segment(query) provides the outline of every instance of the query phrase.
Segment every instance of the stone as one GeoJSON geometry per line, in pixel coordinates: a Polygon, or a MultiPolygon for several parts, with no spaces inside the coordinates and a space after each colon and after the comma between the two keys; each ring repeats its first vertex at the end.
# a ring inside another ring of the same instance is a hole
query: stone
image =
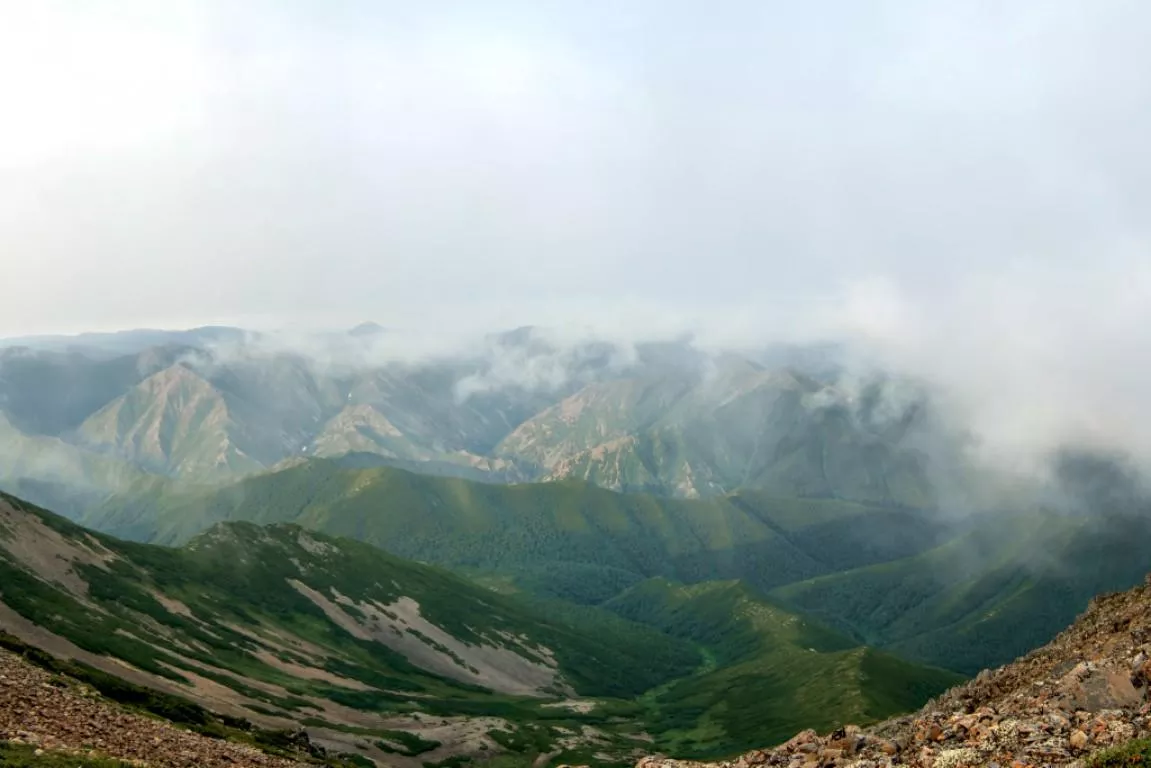
{"type": "Polygon", "coordinates": [[[1089,740],[1087,735],[1083,730],[1076,729],[1071,734],[1069,738],[1070,745],[1073,749],[1082,750],[1087,746],[1089,740]]]}

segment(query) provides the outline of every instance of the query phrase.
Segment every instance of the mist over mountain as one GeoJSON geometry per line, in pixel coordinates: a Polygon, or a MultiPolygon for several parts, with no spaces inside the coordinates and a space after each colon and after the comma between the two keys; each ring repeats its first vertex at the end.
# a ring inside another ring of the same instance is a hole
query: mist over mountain
{"type": "MultiPolygon", "coordinates": [[[[279,333],[213,328],[173,332],[135,332],[45,340],[25,339],[0,351],[0,411],[8,419],[8,441],[36,439],[45,458],[50,437],[64,454],[122,463],[125,469],[189,483],[218,483],[311,456],[375,455],[382,462],[425,463],[472,477],[529,480],[583,479],[610,489],[695,497],[759,488],[787,495],[836,498],[965,512],[1062,494],[1058,479],[1074,456],[1095,456],[1099,473],[1109,466],[1137,477],[1142,465],[1119,439],[1114,445],[1051,443],[999,464],[1001,444],[980,432],[948,387],[892,369],[851,343],[717,347],[688,337],[663,341],[623,340],[530,327],[469,337],[395,331],[367,324],[343,332],[279,333]],[[134,349],[142,340],[162,342],[134,349]]],[[[61,479],[48,471],[9,471],[10,480],[61,479]]]]}
{"type": "Polygon", "coordinates": [[[878,379],[864,391],[840,388],[834,353],[777,349],[746,355],[700,347],[690,341],[628,342],[593,339],[572,340],[527,327],[466,342],[416,347],[409,338],[382,331],[286,336],[237,333],[190,346],[196,332],[175,333],[163,344],[120,355],[125,340],[111,335],[93,352],[58,352],[58,345],[8,347],[0,361],[0,408],[22,435],[56,438],[81,451],[121,461],[147,473],[197,482],[235,478],[298,457],[374,453],[385,459],[442,462],[497,472],[515,467],[524,478],[557,479],[579,476],[610,488],[697,496],[771,484],[774,472],[801,493],[929,504],[925,451],[898,448],[926,421],[920,402],[888,402],[878,379]],[[814,451],[831,452],[812,467],[814,451]]]}
{"type": "Polygon", "coordinates": [[[110,766],[105,757],[165,765],[438,768],[680,768],[648,754],[715,760],[820,728],[723,764],[859,768],[1133,764],[1151,759],[1147,741],[1126,755],[1095,752],[1150,733],[1151,647],[1139,592],[1095,602],[1076,632],[1056,637],[1097,594],[1132,588],[1151,570],[1151,265],[1150,5],[1123,0],[1005,3],[668,1],[287,2],[40,0],[0,11],[0,512],[0,764],[110,766]],[[856,728],[927,704],[912,720],[856,728]],[[963,676],[974,681],[930,703],[963,676]]]}

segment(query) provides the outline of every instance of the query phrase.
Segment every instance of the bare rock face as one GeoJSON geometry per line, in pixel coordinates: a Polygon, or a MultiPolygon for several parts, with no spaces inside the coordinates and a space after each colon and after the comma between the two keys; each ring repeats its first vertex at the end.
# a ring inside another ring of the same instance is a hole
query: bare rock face
{"type": "MultiPolygon", "coordinates": [[[[986,670],[969,682],[950,690],[917,713],[862,729],[850,725],[823,736],[808,729],[776,748],[754,751],[729,761],[712,764],[716,768],[749,768],[753,766],[787,766],[791,768],[882,768],[911,765],[917,768],[1024,768],[1044,766],[1080,765],[1094,751],[1151,735],[1151,575],[1145,584],[1127,592],[1098,596],[1074,624],[1047,645],[997,670],[986,670]]],[[[655,757],[643,758],[636,768],[700,768],[706,764],[655,757]]]]}

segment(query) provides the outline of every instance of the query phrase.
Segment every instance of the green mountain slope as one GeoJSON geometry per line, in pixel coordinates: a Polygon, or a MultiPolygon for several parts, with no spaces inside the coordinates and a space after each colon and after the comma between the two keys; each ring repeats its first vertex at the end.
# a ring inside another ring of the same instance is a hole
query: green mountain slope
{"type": "MultiPolygon", "coordinates": [[[[816,618],[863,642],[921,662],[969,673],[1004,662],[1051,638],[1092,594],[1135,584],[1151,563],[1140,543],[1151,535],[1151,519],[1137,491],[1114,499],[1120,481],[1102,474],[1072,510],[1033,507],[1022,512],[970,513],[950,521],[928,513],[830,500],[784,499],[753,491],[695,500],[612,492],[575,481],[505,486],[418,475],[388,467],[352,469],[319,459],[209,492],[186,493],[161,489],[108,504],[88,521],[103,530],[162,543],[179,543],[218,520],[286,522],[366,541],[396,554],[482,574],[505,574],[531,593],[596,605],[644,579],[661,576],[685,583],[737,579],[793,609],[816,618]]],[[[1079,492],[1068,486],[1060,497],[1074,499],[1079,492]]]]}
{"type": "Polygon", "coordinates": [[[1048,510],[1014,514],[984,515],[970,523],[969,533],[913,557],[823,576],[781,587],[770,593],[780,602],[823,620],[867,642],[888,648],[907,658],[927,661],[968,673],[1007,661],[1049,640],[1074,617],[1076,609],[1096,594],[1127,588],[1151,568],[1151,560],[1142,544],[1151,536],[1151,520],[1144,516],[1118,517],[1104,521],[1097,516],[1062,515],[1048,510]]]}
{"type": "Polygon", "coordinates": [[[128,462],[74,446],[56,437],[26,434],[13,426],[4,413],[0,411],[0,489],[22,494],[38,503],[55,507],[70,515],[76,515],[105,501],[114,493],[126,493],[147,476],[128,462]]]}
{"type": "Polygon", "coordinates": [[[347,469],[332,461],[314,460],[208,492],[180,493],[163,488],[109,504],[84,522],[111,533],[159,543],[180,543],[217,521],[294,522],[309,528],[365,541],[402,556],[451,566],[515,574],[536,591],[582,602],[598,602],[636,581],[659,574],[684,581],[741,578],[763,590],[845,568],[908,556],[935,545],[942,529],[930,516],[903,510],[824,500],[781,499],[755,493],[695,500],[617,493],[573,481],[505,486],[415,474],[390,467],[347,469]]]}
{"type": "MultiPolygon", "coordinates": [[[[388,740],[425,730],[422,717],[458,719],[444,734],[455,742],[426,748],[429,758],[476,751],[481,742],[498,751],[498,741],[466,736],[500,728],[512,733],[525,724],[548,721],[580,727],[580,714],[548,707],[546,702],[575,696],[628,697],[692,671],[699,655],[683,642],[601,611],[581,614],[579,625],[536,611],[529,602],[487,590],[439,569],[400,560],[364,544],[325,537],[290,525],[264,528],[245,523],[217,526],[178,550],[127,543],[89,532],[10,497],[0,497],[0,627],[107,671],[273,727],[308,725],[316,738],[356,748],[359,741],[388,740]]],[[[622,735],[610,739],[609,750],[634,744],[622,735]]],[[[389,750],[368,749],[368,754],[383,758],[389,750]]],[[[599,714],[583,722],[600,723],[605,715],[599,714]]]]}
{"type": "Polygon", "coordinates": [[[651,692],[645,697],[650,731],[677,753],[697,757],[717,757],[731,752],[732,743],[751,748],[766,728],[769,743],[781,741],[803,728],[828,729],[842,723],[867,723],[913,707],[960,681],[960,676],[943,670],[919,666],[854,643],[814,622],[763,601],[739,582],[712,582],[683,587],[660,579],[643,582],[604,605],[626,618],[661,628],[673,636],[695,642],[707,650],[712,667],[693,677],[651,692]]]}

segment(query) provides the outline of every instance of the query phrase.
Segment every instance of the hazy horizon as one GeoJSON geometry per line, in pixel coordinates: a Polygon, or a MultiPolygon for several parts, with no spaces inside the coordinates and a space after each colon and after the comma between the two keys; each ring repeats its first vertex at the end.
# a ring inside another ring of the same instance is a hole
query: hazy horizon
{"type": "Polygon", "coordinates": [[[721,343],[839,339],[866,347],[893,367],[953,388],[987,429],[1042,442],[1072,434],[1132,446],[1151,457],[1151,432],[1140,425],[1151,369],[1137,358],[1151,343],[1151,226],[1143,215],[1151,192],[1151,155],[1143,148],[1151,117],[1150,5],[1122,0],[950,6],[894,0],[864,5],[836,0],[800,4],[609,2],[364,3],[99,0],[83,4],[48,0],[5,7],[0,25],[0,83],[11,109],[0,131],[0,246],[6,270],[0,336],[153,327],[347,328],[365,320],[404,328],[494,329],[533,325],[598,329],[644,339],[689,330],[721,343]]]}

